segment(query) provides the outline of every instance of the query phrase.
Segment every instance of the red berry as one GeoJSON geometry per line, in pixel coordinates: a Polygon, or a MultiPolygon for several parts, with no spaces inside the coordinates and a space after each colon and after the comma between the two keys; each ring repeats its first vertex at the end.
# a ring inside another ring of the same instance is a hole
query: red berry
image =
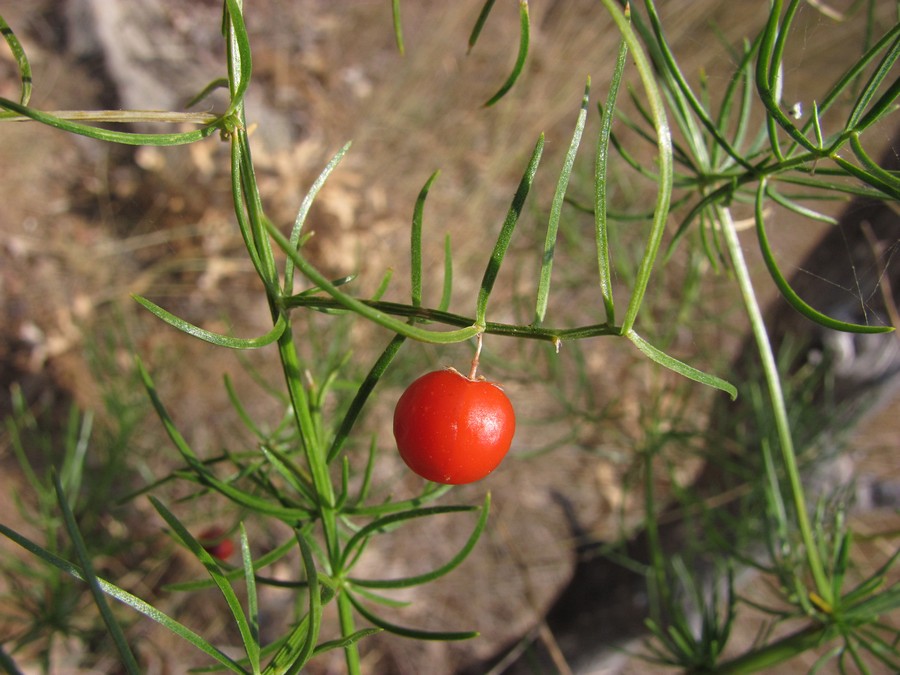
{"type": "Polygon", "coordinates": [[[469,379],[452,368],[429,373],[414,381],[401,396],[395,408],[393,428],[400,455],[412,471],[426,479],[445,484],[464,484],[482,479],[495,469],[509,450],[515,430],[515,414],[510,401],[498,385],[481,379],[469,379]]]}
{"type": "Polygon", "coordinates": [[[234,543],[231,538],[225,536],[225,532],[221,527],[215,526],[211,526],[202,532],[198,537],[199,542],[210,555],[220,560],[226,560],[231,557],[235,550],[234,543]]]}

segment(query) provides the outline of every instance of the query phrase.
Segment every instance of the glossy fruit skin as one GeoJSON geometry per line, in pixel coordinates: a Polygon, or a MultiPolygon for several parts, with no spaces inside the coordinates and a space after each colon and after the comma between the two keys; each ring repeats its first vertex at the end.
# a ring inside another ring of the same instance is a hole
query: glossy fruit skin
{"type": "Polygon", "coordinates": [[[511,403],[500,386],[482,379],[471,380],[452,368],[428,373],[411,383],[396,404],[393,422],[393,430],[400,455],[412,471],[430,481],[454,485],[470,483],[484,478],[498,466],[509,450],[515,431],[515,414],[511,403]]]}

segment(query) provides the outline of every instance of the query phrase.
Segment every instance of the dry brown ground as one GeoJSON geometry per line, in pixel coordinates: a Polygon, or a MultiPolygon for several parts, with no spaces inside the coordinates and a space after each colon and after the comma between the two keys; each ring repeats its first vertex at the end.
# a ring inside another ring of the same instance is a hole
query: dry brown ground
{"type": "MultiPolygon", "coordinates": [[[[506,322],[528,312],[552,181],[568,142],[586,76],[593,77],[594,100],[603,98],[615,48],[614,32],[593,2],[533,4],[534,41],[529,71],[507,100],[488,111],[479,107],[506,76],[517,41],[513,3],[497,8],[476,50],[467,58],[464,43],[480,2],[403,4],[408,56],[395,53],[387,2],[266,1],[246,4],[255,58],[253,114],[261,122],[253,138],[264,197],[274,221],[289,224],[309,183],[336,149],[352,138],[353,149],[321,195],[313,215],[315,262],[333,277],[358,271],[360,295],[373,291],[387,267],[395,270],[393,297],[404,298],[408,224],[416,194],[432,170],[442,169],[426,209],[428,294],[438,297],[442,236],[452,233],[457,266],[454,307],[464,312],[472,304],[484,262],[537,133],[548,134],[542,179],[492,303],[490,319],[506,322]]],[[[264,332],[268,315],[229,212],[225,146],[212,139],[196,147],[159,151],[111,148],[32,125],[5,125],[0,144],[0,233],[0,371],[2,412],[9,383],[21,382],[31,402],[57,398],[96,408],[116,368],[130,369],[124,335],[146,361],[189,441],[207,454],[242,438],[220,381],[226,371],[243,387],[253,386],[233,356],[176,334],[134,307],[127,294],[141,292],[203,327],[246,335],[264,332]],[[101,344],[97,334],[114,335],[111,361],[99,372],[84,355],[101,344]]],[[[617,340],[594,340],[583,348],[584,366],[600,417],[570,432],[559,387],[542,366],[521,370],[522,364],[547,358],[497,339],[487,342],[486,367],[501,375],[519,410],[523,430],[510,461],[485,483],[457,491],[457,500],[475,503],[490,488],[494,505],[489,531],[471,559],[451,577],[409,594],[413,605],[401,615],[404,622],[434,628],[479,628],[484,637],[462,646],[379,639],[366,652],[367,673],[440,673],[473,656],[483,656],[532,625],[569,575],[573,563],[568,525],[552,494],[563,490],[593,534],[605,539],[639,515],[640,495],[626,484],[649,400],[689,396],[698,431],[711,393],[682,386],[643,364],[617,340]],[[551,453],[532,454],[562,437],[566,440],[551,453]]],[[[27,47],[35,72],[35,105],[45,109],[170,106],[219,75],[217,2],[196,2],[108,3],[143,16],[150,26],[121,40],[67,30],[61,3],[45,0],[3,9],[27,47]],[[130,78],[111,63],[102,77],[94,52],[101,37],[127,67],[149,67],[149,80],[130,78]],[[157,50],[136,65],[146,42],[157,50]]],[[[716,59],[708,22],[716,21],[730,41],[749,33],[765,13],[764,3],[694,2],[665,12],[669,34],[688,74],[704,68],[720,83],[728,65],[716,59]]],[[[195,565],[165,544],[160,523],[145,500],[137,500],[113,527],[130,528],[137,549],[124,564],[107,563],[128,587],[156,594],[161,583],[200,574],[195,565]]],[[[454,523],[437,521],[370,553],[364,569],[401,574],[447,557],[447,546],[465,536],[454,523]]],[[[603,320],[597,301],[579,281],[583,263],[575,246],[559,263],[560,292],[553,309],[553,322],[603,320]]],[[[365,421],[366,429],[383,429],[401,384],[427,363],[464,363],[468,350],[411,347],[405,364],[389,377],[365,421]]],[[[702,367],[723,367],[743,329],[712,322],[676,342],[680,355],[702,367]]],[[[147,417],[134,441],[136,481],[167,473],[176,462],[153,417],[147,417]]],[[[141,654],[151,672],[180,672],[196,658],[162,632],[143,626],[141,654]]],[[[842,54],[814,41],[828,20],[809,12],[794,64],[827,72],[842,54]]],[[[163,595],[161,606],[210,635],[230,636],[218,607],[163,595]]],[[[407,491],[415,487],[392,454],[390,434],[381,434],[377,478],[407,491]]],[[[23,492],[10,452],[1,447],[4,522],[17,516],[9,495],[23,492]]],[[[888,415],[857,445],[878,450],[895,446],[896,418],[888,415]]],[[[356,324],[351,333],[360,364],[386,341],[386,335],[356,324]]],[[[236,516],[224,505],[212,503],[211,512],[180,512],[195,526],[236,516]]],[[[11,60],[0,56],[0,93],[13,98],[17,85],[11,60]]],[[[781,252],[798,256],[818,233],[789,233],[781,252]]],[[[644,200],[641,184],[628,177],[616,198],[626,205],[644,200]]],[[[260,523],[255,540],[261,548],[283,535],[274,526],[260,523]]],[[[249,407],[264,420],[278,415],[265,399],[256,396],[249,407]]],[[[252,359],[275,382],[278,375],[264,353],[252,359]]],[[[290,599],[274,592],[266,607],[274,616],[290,599]]],[[[816,82],[789,80],[799,101],[816,82]]],[[[316,672],[340,672],[337,659],[321,662],[316,672]]],[[[656,316],[665,317],[666,297],[655,299],[656,316]]],[[[179,489],[167,488],[160,493],[174,501],[179,489]]],[[[593,150],[586,140],[583,167],[593,150]]],[[[873,462],[883,472],[886,454],[873,462]]],[[[111,667],[98,656],[97,671],[111,667]]]]}

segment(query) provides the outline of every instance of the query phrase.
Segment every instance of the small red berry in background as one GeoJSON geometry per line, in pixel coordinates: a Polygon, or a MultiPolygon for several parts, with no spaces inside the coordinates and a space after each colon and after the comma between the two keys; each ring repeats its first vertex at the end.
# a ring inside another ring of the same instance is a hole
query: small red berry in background
{"type": "Polygon", "coordinates": [[[220,560],[225,561],[229,559],[234,552],[235,548],[233,540],[225,535],[225,531],[220,527],[216,526],[211,526],[202,532],[198,537],[199,542],[210,555],[220,560]]]}
{"type": "Polygon", "coordinates": [[[483,479],[497,467],[509,450],[515,432],[515,414],[511,403],[499,385],[474,376],[478,358],[477,352],[469,378],[451,368],[428,373],[411,383],[396,404],[393,422],[393,430],[401,457],[411,470],[427,480],[447,484],[465,484],[483,479]]]}

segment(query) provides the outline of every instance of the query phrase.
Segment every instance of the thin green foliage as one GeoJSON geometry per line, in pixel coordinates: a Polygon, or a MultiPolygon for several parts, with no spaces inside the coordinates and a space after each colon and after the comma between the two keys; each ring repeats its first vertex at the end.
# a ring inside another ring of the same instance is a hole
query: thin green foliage
{"type": "Polygon", "coordinates": [[[184,525],[157,499],[151,496],[150,498],[155,508],[172,530],[173,534],[201,561],[222,594],[231,612],[241,637],[246,654],[250,660],[251,671],[255,674],[260,672],[258,633],[252,630],[237,595],[228,580],[223,574],[218,563],[190,533],[184,525]]]}
{"type": "Polygon", "coordinates": [[[27,106],[30,99],[33,86],[33,76],[31,66],[24,49],[9,24],[0,16],[0,32],[5,40],[11,51],[16,62],[19,73],[21,85],[21,91],[19,99],[19,103],[23,106],[27,106]]]}
{"type": "MultiPolygon", "coordinates": [[[[675,358],[637,332],[670,217],[682,211],[668,254],[698,225],[698,245],[716,268],[731,267],[762,361],[767,390],[750,390],[753,403],[767,402],[775,434],[760,444],[770,570],[775,572],[791,607],[777,616],[806,618],[800,630],[723,662],[737,607],[732,561],[725,561],[712,594],[681,559],[663,556],[657,514],[655,449],[647,450],[643,488],[652,553],[648,578],[654,612],[648,623],[651,659],[693,671],[742,672],[772,666],[832,639],[838,664],[865,670],[866,655],[891,668],[900,658],[879,617],[900,607],[900,590],[883,587],[894,560],[848,591],[854,540],[841,513],[832,520],[809,511],[785,391],[732,218],[732,204],[753,205],[759,249],[777,288],[798,311],[828,329],[876,334],[892,328],[841,322],[810,307],[790,286],[775,259],[765,228],[765,204],[773,203],[812,221],[834,223],[834,218],[808,205],[813,200],[854,195],[900,200],[900,178],[872,160],[863,135],[896,111],[900,85],[893,75],[900,53],[900,27],[867,42],[860,56],[815,103],[806,121],[795,120],[781,99],[800,0],[773,0],[765,26],[739,47],[725,47],[735,66],[718,100],[705,75],[694,88],[669,43],[655,2],[644,0],[642,16],[628,3],[602,0],[621,38],[596,137],[590,207],[566,197],[583,134],[588,131],[589,77],[570,143],[557,177],[542,248],[532,323],[488,321],[488,304],[508,257],[545,149],[543,133],[534,147],[486,262],[471,316],[449,311],[453,288],[453,259],[449,234],[443,241],[443,286],[436,307],[424,301],[424,203],[439,173],[430,175],[414,203],[410,233],[410,295],[408,303],[392,301],[392,270],[383,271],[374,294],[359,291],[356,274],[327,278],[305,246],[312,233],[305,230],[312,205],[349,150],[349,142],[336,152],[309,187],[288,234],[266,215],[254,163],[245,104],[254,71],[241,0],[224,0],[222,21],[227,77],[212,81],[191,103],[226,85],[229,103],[221,114],[130,111],[41,111],[29,106],[32,73],[24,48],[1,16],[0,29],[17,65],[22,87],[18,102],[0,98],[0,120],[29,120],[101,141],[160,146],[199,142],[216,133],[230,145],[231,189],[236,225],[261,284],[273,328],[257,338],[237,338],[205,330],[140,296],[133,299],[169,326],[215,346],[239,350],[269,348],[283,372],[283,388],[264,383],[282,415],[272,427],[256,421],[230,378],[224,386],[237,416],[252,437],[251,446],[206,457],[180,431],[140,358],[138,374],[181,465],[136,495],[178,479],[187,485],[191,500],[214,494],[240,511],[240,565],[218,562],[158,496],[149,498],[176,540],[204,565],[209,578],[173,584],[170,589],[187,593],[215,586],[225,600],[245,654],[237,660],[148,603],[96,575],[77,517],[91,422],[73,413],[62,467],[50,486],[29,460],[18,426],[10,425],[12,447],[32,491],[40,497],[38,520],[45,525],[60,513],[73,550],[34,543],[3,524],[0,531],[54,572],[84,581],[129,673],[140,668],[106,599],[111,596],[178,635],[227,671],[246,673],[298,673],[319,653],[342,649],[348,674],[362,672],[358,641],[381,630],[414,639],[462,640],[477,636],[477,631],[429,631],[388,620],[372,607],[402,608],[408,603],[386,592],[426,584],[460,568],[486,530],[491,494],[479,506],[438,503],[452,488],[425,482],[413,496],[388,497],[376,468],[382,443],[374,433],[360,439],[359,422],[409,340],[445,346],[487,334],[554,343],[607,336],[625,338],[655,364],[736,398],[736,386],[675,358]],[[598,275],[597,296],[607,321],[575,326],[546,326],[557,247],[569,207],[592,213],[598,275]],[[447,560],[426,572],[380,579],[353,572],[380,538],[412,522],[477,511],[472,531],[447,560]],[[310,315],[334,322],[337,316],[366,321],[382,332],[384,348],[368,363],[358,364],[344,340],[324,348],[310,315]],[[263,645],[260,629],[260,585],[287,587],[304,594],[286,633],[263,645]],[[614,160],[654,185],[654,207],[624,213],[609,203],[614,160]],[[280,520],[294,537],[257,557],[243,517],[280,520]],[[612,255],[618,221],[647,223],[645,238],[631,260],[612,255]],[[198,128],[174,133],[138,133],[95,126],[136,121],[187,123],[198,128]],[[615,324],[613,261],[631,292],[621,325],[615,324]],[[298,555],[297,578],[276,580],[262,571],[292,553],[298,555]],[[852,94],[854,103],[843,121],[832,114],[837,103],[852,94]],[[629,136],[654,150],[652,163],[629,146],[629,136]],[[624,82],[634,112],[621,112],[618,93],[624,82]],[[327,606],[335,607],[337,629],[326,630],[327,606]],[[629,56],[641,88],[629,85],[629,56]],[[690,606],[699,610],[699,631],[692,622],[690,606]]],[[[519,0],[519,49],[510,75],[484,106],[493,106],[509,93],[523,75],[532,39],[528,1],[519,0]]],[[[495,4],[485,0],[468,39],[473,49],[495,4]]],[[[391,1],[396,49],[405,54],[399,0],[391,1]]],[[[566,411],[597,422],[599,404],[595,399],[566,411]]],[[[656,344],[669,345],[678,326],[666,326],[656,344]]],[[[699,303],[697,287],[687,280],[685,303],[699,303]]],[[[0,649],[0,663],[15,673],[12,657],[0,649]]],[[[581,371],[577,388],[591,389],[581,371]]],[[[574,428],[564,442],[579,438],[574,428]]]]}
{"type": "MultiPolygon", "coordinates": [[[[20,104],[0,96],[0,106],[14,114],[5,118],[14,121],[20,116],[63,131],[101,141],[136,146],[169,146],[190,144],[207,138],[220,130],[219,122],[210,123],[194,131],[171,133],[155,133],[151,134],[126,132],[105,129],[69,120],[62,116],[43,112],[20,104]]],[[[106,113],[102,115],[86,115],[93,121],[128,122],[157,120],[146,113],[134,115],[106,113]]],[[[165,121],[195,123],[199,118],[195,113],[171,114],[170,119],[165,121]]],[[[200,116],[201,121],[209,118],[206,116],[200,116]]]]}
{"type": "Polygon", "coordinates": [[[485,1],[470,34],[468,41],[468,49],[470,52],[477,42],[483,28],[492,10],[496,0],[485,0],[485,1]]]}
{"type": "Polygon", "coordinates": [[[401,56],[405,55],[405,47],[403,35],[401,14],[400,7],[400,0],[392,0],[392,16],[395,39],[398,51],[401,56]]]}
{"type": "Polygon", "coordinates": [[[541,269],[537,295],[534,324],[539,325],[543,322],[549,300],[550,286],[554,256],[561,214],[570,177],[587,118],[587,112],[590,89],[590,77],[588,79],[582,100],[582,104],[571,143],[566,155],[552,203],[541,263],[541,269]]]}
{"type": "Polygon", "coordinates": [[[473,337],[479,332],[479,328],[474,325],[456,331],[436,331],[417,328],[393,318],[387,313],[378,309],[377,303],[366,303],[342,291],[323,275],[298,252],[292,249],[289,241],[277,230],[274,224],[266,222],[266,226],[273,240],[289,257],[295,266],[299,270],[315,285],[334,299],[338,305],[390,330],[416,340],[438,344],[447,344],[464,340],[473,337]]]}
{"type": "Polygon", "coordinates": [[[258,338],[241,339],[222,335],[203,329],[184,320],[168,312],[151,301],[134,294],[133,299],[159,318],[182,332],[217,346],[235,349],[257,349],[269,345],[278,340],[286,326],[285,319],[281,316],[271,330],[258,338]]]}
{"type": "Polygon", "coordinates": [[[350,433],[356,421],[363,410],[369,397],[377,384],[399,352],[406,338],[397,334],[391,341],[373,365],[371,369],[357,390],[347,412],[344,416],[332,442],[328,455],[329,462],[333,460],[340,452],[350,433]]]}
{"type": "MultiPolygon", "coordinates": [[[[238,663],[194,632],[143,600],[105,580],[98,577],[96,581],[103,592],[144,615],[181,637],[231,671],[242,673],[246,672],[238,663]]],[[[81,581],[87,580],[79,567],[65,560],[4,525],[0,523],[0,533],[45,563],[81,581]]]]}
{"type": "Polygon", "coordinates": [[[432,186],[439,175],[439,171],[435,171],[428,179],[420,192],[415,204],[412,221],[410,250],[411,260],[411,302],[413,307],[419,307],[422,303],[422,224],[425,201],[432,186]]]}
{"type": "MultiPolygon", "coordinates": [[[[399,579],[383,579],[377,580],[352,577],[351,582],[356,586],[367,588],[402,588],[420,585],[430,582],[451,572],[465,560],[474,548],[478,541],[487,523],[490,507],[490,493],[487,493],[481,509],[481,514],[477,523],[467,541],[447,563],[427,573],[399,579]]],[[[432,507],[428,509],[419,509],[391,515],[379,521],[374,521],[365,528],[369,533],[395,523],[421,517],[429,517],[443,513],[450,513],[472,510],[464,507],[432,507]]],[[[365,538],[370,535],[361,532],[354,536],[365,538]]],[[[351,549],[348,543],[347,550],[351,549]]]]}
{"type": "Polygon", "coordinates": [[[322,594],[319,589],[319,577],[312,551],[305,537],[298,531],[296,535],[297,544],[300,550],[308,586],[308,610],[304,618],[288,636],[283,646],[273,658],[266,672],[279,673],[283,672],[290,673],[298,672],[313,654],[321,627],[322,594]]]}
{"type": "Polygon", "coordinates": [[[461,631],[457,632],[445,631],[429,631],[402,626],[379,617],[364,606],[360,600],[353,595],[347,595],[350,601],[358,613],[374,625],[383,630],[405,638],[428,641],[455,641],[468,640],[478,637],[479,633],[472,631],[461,631]]]}
{"type": "Polygon", "coordinates": [[[107,603],[99,580],[95,572],[86,546],[58,475],[54,474],[54,485],[60,510],[62,511],[65,527],[73,543],[83,573],[96,605],[106,627],[114,642],[124,668],[129,673],[136,674],[141,672],[130,646],[118,621],[107,603]]]}
{"type": "MultiPolygon", "coordinates": [[[[495,94],[489,98],[483,107],[491,107],[506,95],[513,87],[523,71],[528,53],[530,41],[530,20],[528,0],[519,0],[520,32],[520,38],[517,56],[513,68],[508,77],[495,94]]],[[[489,11],[494,2],[488,2],[482,12],[484,19],[480,17],[470,38],[470,50],[473,46],[489,11]]]]}
{"type": "Polygon", "coordinates": [[[517,223],[534,180],[544,147],[544,137],[542,133],[536,144],[525,172],[522,177],[493,249],[483,276],[476,304],[476,326],[483,328],[486,324],[487,304],[517,223]]]}
{"type": "MultiPolygon", "coordinates": [[[[659,57],[665,65],[664,73],[674,85],[669,90],[673,93],[677,92],[683,99],[682,118],[686,121],[692,119],[685,114],[687,106],[699,122],[711,135],[718,147],[728,153],[731,158],[746,168],[750,168],[750,164],[729,142],[720,131],[720,127],[710,118],[704,106],[697,98],[688,84],[664,37],[662,26],[654,3],[650,0],[645,0],[645,5],[653,32],[654,39],[644,41],[655,46],[659,49],[659,57]]],[[[694,145],[694,151],[699,150],[700,145],[694,145]]],[[[697,137],[696,132],[692,138],[697,137]]]]}
{"type": "MultiPolygon", "coordinates": [[[[22,475],[21,488],[12,491],[13,508],[4,513],[5,520],[19,516],[40,538],[42,546],[56,556],[88,561],[114,558],[134,545],[109,531],[107,520],[117,516],[107,512],[112,495],[126,472],[120,459],[125,449],[132,447],[134,439],[130,436],[132,411],[126,398],[116,399],[120,416],[114,425],[96,424],[95,414],[80,411],[74,404],[62,416],[49,399],[45,405],[29,401],[20,386],[11,386],[11,414],[5,419],[3,439],[22,475]]],[[[36,565],[13,554],[0,559],[0,576],[5,590],[0,594],[6,630],[5,644],[10,648],[10,659],[24,650],[37,650],[40,655],[36,662],[28,665],[49,673],[59,667],[60,657],[52,645],[65,641],[79,640],[87,631],[109,632],[114,650],[122,652],[123,663],[128,660],[116,618],[106,608],[97,613],[91,611],[90,602],[97,599],[95,583],[90,587],[72,583],[64,572],[51,566],[36,565]]]]}
{"type": "MultiPolygon", "coordinates": [[[[290,238],[290,242],[295,249],[299,249],[301,245],[301,233],[313,203],[316,197],[328,178],[338,165],[349,150],[351,144],[347,143],[336,153],[313,183],[306,195],[297,214],[290,238]]],[[[289,258],[285,263],[284,282],[284,294],[290,294],[293,290],[294,270],[293,261],[289,258]]],[[[333,284],[338,287],[343,284],[333,284]]]]}
{"type": "MultiPolygon", "coordinates": [[[[754,41],[747,46],[719,105],[720,110],[716,122],[690,88],[664,41],[658,16],[651,10],[651,22],[660,45],[657,67],[669,73],[671,85],[685,102],[675,119],[683,134],[693,139],[691,148],[698,160],[691,172],[677,180],[687,185],[704,185],[702,195],[682,220],[669,247],[669,255],[690,226],[718,204],[724,205],[738,198],[756,202],[761,184],[767,183],[765,197],[809,219],[828,222],[830,218],[800,204],[797,198],[787,199],[772,187],[774,179],[816,190],[871,194],[875,198],[899,196],[896,176],[882,169],[868,157],[859,139],[864,128],[885,116],[900,92],[895,81],[884,90],[886,68],[896,62],[900,36],[895,25],[842,75],[820,101],[814,103],[812,116],[800,127],[782,108],[778,98],[785,46],[799,3],[791,1],[786,10],[781,2],[773,3],[767,24],[754,41]],[[866,67],[876,64],[865,88],[865,100],[859,99],[840,133],[826,137],[822,129],[822,115],[865,74],[866,67]],[[763,155],[752,164],[734,162],[734,153],[760,153],[756,143],[747,146],[751,99],[747,89],[754,83],[766,113],[763,133],[768,137],[771,156],[763,155]],[[734,110],[733,100],[739,90],[743,93],[736,120],[734,141],[725,141],[714,129],[729,125],[728,114],[734,110]],[[714,152],[708,153],[704,141],[684,113],[689,108],[711,134],[708,141],[714,152]],[[819,175],[851,177],[863,182],[866,187],[820,178],[812,181],[807,175],[812,171],[819,175]],[[838,153],[848,144],[861,165],[853,164],[838,153]],[[830,159],[839,170],[835,173],[820,164],[822,158],[830,159]],[[787,132],[790,143],[783,149],[780,131],[787,132]],[[751,74],[749,58],[756,56],[756,66],[751,74]],[[728,159],[722,159],[721,150],[726,151],[728,159]],[[877,103],[873,105],[877,92],[881,92],[877,103]]],[[[850,330],[851,324],[835,320],[809,308],[792,289],[772,256],[762,225],[757,227],[764,259],[776,285],[790,303],[812,320],[831,329],[850,330]]],[[[864,327],[863,331],[891,330],[886,327],[864,327]]],[[[717,222],[713,214],[707,222],[717,222]]]]}
{"type": "Polygon", "coordinates": [[[607,183],[608,177],[609,147],[612,125],[619,89],[623,78],[628,49],[627,42],[620,40],[615,67],[608,91],[606,103],[601,115],[601,129],[598,135],[595,159],[594,186],[594,212],[600,289],[608,323],[615,324],[615,311],[610,262],[609,244],[608,197],[607,183]]]}
{"type": "Polygon", "coordinates": [[[722,208],[719,220],[722,227],[727,248],[751,325],[752,332],[762,360],[762,366],[772,406],[785,471],[790,481],[790,495],[796,509],[797,525],[806,548],[808,569],[820,594],[825,598],[831,596],[822,562],[815,548],[812,532],[806,510],[805,492],[802,486],[782,385],[771,345],[749,271],[745,261],[733,220],[729,212],[722,208]]]}
{"type": "Polygon", "coordinates": [[[630,17],[610,0],[603,0],[604,5],[616,24],[631,54],[645,90],[653,119],[658,151],[658,171],[656,203],[653,220],[632,293],[621,328],[621,333],[625,335],[631,332],[642,304],[662,239],[669,211],[672,191],[672,144],[666,111],[650,63],[638,38],[631,26],[630,17]]]}
{"type": "Polygon", "coordinates": [[[765,217],[763,212],[764,196],[768,194],[766,180],[762,179],[759,184],[755,213],[756,230],[761,253],[772,278],[786,300],[799,312],[819,324],[833,330],[856,333],[881,333],[893,331],[893,327],[887,326],[861,325],[834,319],[814,309],[797,295],[781,272],[769,245],[764,223],[765,217]]]}
{"type": "Polygon", "coordinates": [[[449,308],[452,296],[453,274],[453,268],[451,244],[450,235],[445,236],[444,257],[444,280],[441,297],[438,307],[438,312],[446,312],[449,308]]]}
{"type": "MultiPolygon", "coordinates": [[[[686,668],[715,668],[716,672],[748,672],[772,666],[836,638],[840,642],[830,653],[844,668],[848,663],[865,672],[863,653],[890,665],[896,647],[869,635],[870,630],[859,628],[877,620],[872,616],[851,623],[843,613],[850,604],[842,589],[852,544],[850,536],[835,536],[833,545],[826,545],[834,530],[815,526],[808,515],[784,392],[738,242],[728,206],[738,200],[754,204],[760,249],[772,277],[787,301],[812,320],[831,329],[855,332],[885,332],[892,327],[850,324],[819,313],[801,300],[789,285],[776,262],[766,235],[763,206],[772,201],[807,219],[832,223],[833,219],[800,203],[816,196],[805,191],[787,195],[774,187],[775,182],[829,195],[864,194],[877,199],[896,198],[896,175],[877,166],[860,141],[864,128],[884,118],[896,103],[896,81],[888,83],[883,73],[896,62],[897,26],[870,47],[813,107],[812,115],[800,126],[781,106],[780,96],[785,70],[785,49],[800,2],[773,3],[768,22],[756,40],[746,43],[716,114],[705,89],[697,96],[689,85],[665,39],[653,1],[645,1],[651,31],[636,17],[635,25],[648,44],[673,121],[686,143],[673,146],[677,166],[674,185],[696,190],[695,203],[677,229],[670,253],[691,224],[701,223],[702,240],[714,265],[725,247],[734,268],[763,360],[780,460],[766,452],[768,475],[784,474],[785,480],[769,481],[768,502],[779,540],[769,548],[799,614],[817,616],[815,624],[771,644],[764,643],[733,660],[718,664],[708,642],[681,626],[650,625],[657,641],[651,652],[651,659],[686,668]],[[864,76],[854,108],[842,130],[826,134],[823,115],[864,76]],[[762,135],[751,133],[751,105],[758,99],[766,111],[762,135]],[[856,164],[838,153],[842,148],[852,149],[856,164]],[[863,186],[841,181],[847,177],[862,182],[863,186]],[[758,144],[759,137],[768,139],[768,147],[758,144]],[[750,96],[754,84],[760,99],[750,96]],[[823,158],[834,164],[823,167],[823,158]],[[729,125],[734,134],[724,135],[729,125]],[[790,550],[790,560],[781,556],[790,550]]],[[[657,181],[657,175],[645,170],[612,136],[613,148],[644,176],[657,181]]],[[[647,131],[640,135],[649,141],[655,126],[651,114],[635,101],[647,131]]],[[[665,597],[669,616],[679,616],[678,601],[665,597]]],[[[654,563],[658,571],[666,564],[661,558],[654,563]]]]}
{"type": "Polygon", "coordinates": [[[728,394],[732,400],[737,398],[738,392],[735,386],[720,378],[710,375],[677,360],[654,347],[632,330],[624,335],[645,355],[655,362],[683,376],[695,381],[720,390],[728,394]]]}

